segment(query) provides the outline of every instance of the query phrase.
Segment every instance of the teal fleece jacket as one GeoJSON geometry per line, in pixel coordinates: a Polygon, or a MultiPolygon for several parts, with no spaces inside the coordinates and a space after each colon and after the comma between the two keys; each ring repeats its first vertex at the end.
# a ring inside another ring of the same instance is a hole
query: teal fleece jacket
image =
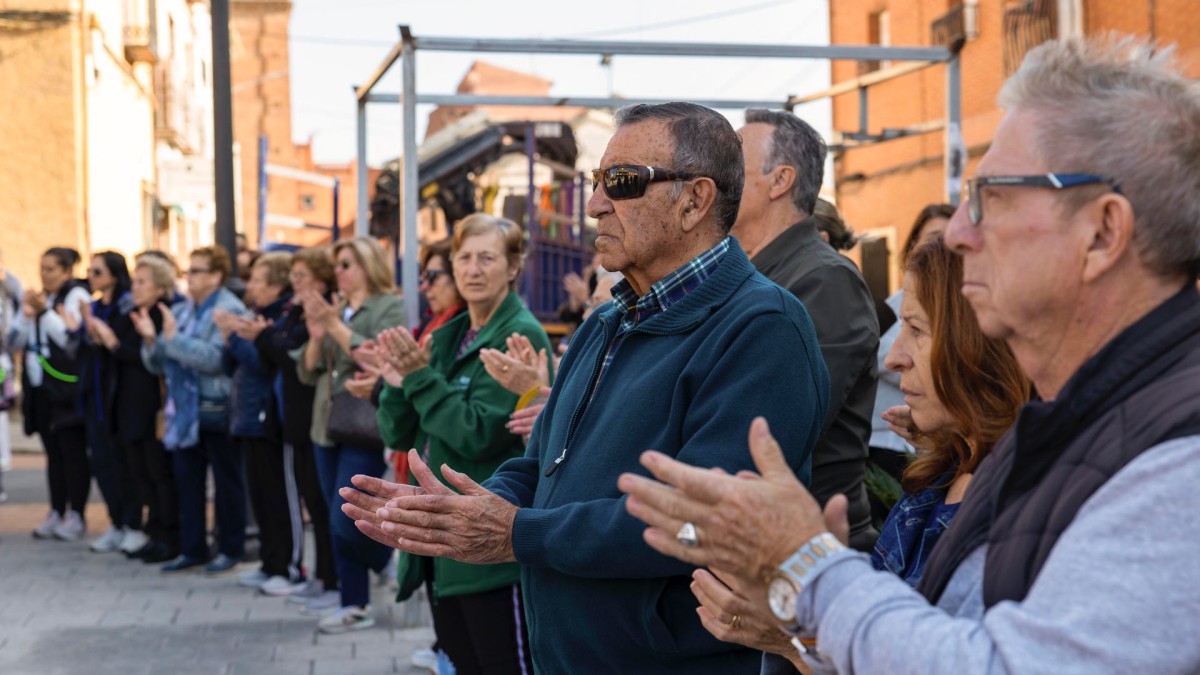
{"type": "Polygon", "coordinates": [[[698,603],[689,590],[693,566],[655,552],[641,539],[645,525],[628,514],[616,483],[622,471],[649,475],[637,461],[642,451],[652,448],[700,467],[720,467],[729,472],[754,468],[746,442],[751,419],[765,415],[794,470],[807,484],[812,450],[820,434],[829,401],[829,379],[809,315],[794,296],[757,273],[738,244],[734,242],[711,277],[668,310],[647,320],[628,333],[588,405],[582,405],[621,320],[611,302],[595,311],[574,336],[546,406],[535,427],[525,456],[505,462],[485,486],[519,507],[513,530],[514,555],[522,565],[522,581],[534,663],[538,673],[663,673],[716,674],[759,673],[761,653],[717,640],[704,629],[695,612],[698,603]],[[546,476],[565,451],[565,458],[546,476]]]}

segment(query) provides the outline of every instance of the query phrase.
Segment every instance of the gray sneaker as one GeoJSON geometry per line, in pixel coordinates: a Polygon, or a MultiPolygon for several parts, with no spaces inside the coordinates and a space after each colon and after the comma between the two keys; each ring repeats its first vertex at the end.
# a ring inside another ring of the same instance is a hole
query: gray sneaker
{"type": "Polygon", "coordinates": [[[320,616],[340,607],[340,592],[336,590],[324,591],[321,595],[309,599],[305,604],[302,613],[309,616],[320,616]]]}
{"type": "Polygon", "coordinates": [[[57,526],[53,529],[53,536],[64,541],[77,541],[86,535],[86,526],[80,513],[76,511],[68,511],[66,515],[57,526]]]}
{"type": "Polygon", "coordinates": [[[375,622],[368,607],[343,607],[321,619],[317,627],[322,633],[331,634],[337,634],[366,629],[374,626],[375,622]]]}
{"type": "Polygon", "coordinates": [[[62,520],[61,516],[57,511],[51,510],[41,524],[34,529],[32,533],[33,537],[41,539],[48,539],[53,538],[55,529],[61,524],[62,520]]]}
{"type": "Polygon", "coordinates": [[[322,581],[313,579],[307,582],[304,587],[293,592],[287,597],[287,602],[292,604],[305,605],[313,598],[320,596],[324,593],[324,586],[322,581]]]}

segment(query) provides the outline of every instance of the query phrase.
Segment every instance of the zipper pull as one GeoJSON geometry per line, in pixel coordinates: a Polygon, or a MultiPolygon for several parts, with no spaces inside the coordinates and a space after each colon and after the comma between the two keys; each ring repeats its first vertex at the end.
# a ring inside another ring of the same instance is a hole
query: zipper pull
{"type": "Polygon", "coordinates": [[[564,446],[562,453],[558,458],[554,460],[553,464],[544,474],[545,477],[550,477],[557,471],[561,464],[566,458],[567,450],[564,446]]]}

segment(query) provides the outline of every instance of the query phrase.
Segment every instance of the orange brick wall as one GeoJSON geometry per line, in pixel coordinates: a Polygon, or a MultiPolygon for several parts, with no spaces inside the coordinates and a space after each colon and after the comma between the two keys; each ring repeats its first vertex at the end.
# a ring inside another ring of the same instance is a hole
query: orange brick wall
{"type": "MultiPolygon", "coordinates": [[[[288,41],[288,28],[292,3],[288,1],[231,0],[231,77],[233,89],[234,137],[240,148],[241,194],[241,224],[251,246],[256,246],[258,237],[258,181],[259,135],[268,137],[268,163],[298,168],[296,149],[292,141],[288,41]]],[[[270,179],[267,210],[272,213],[293,214],[298,210],[299,185],[292,180],[270,179]]]]}
{"type": "MultiPolygon", "coordinates": [[[[847,222],[857,230],[889,234],[902,243],[917,212],[926,204],[944,200],[943,134],[938,132],[845,151],[834,160],[838,204],[847,222]]],[[[994,101],[1004,78],[1002,0],[978,0],[978,37],[966,43],[960,54],[963,137],[969,152],[968,176],[985,150],[1002,116],[994,101]]],[[[1192,77],[1200,77],[1200,16],[1191,0],[1084,0],[1084,28],[1088,34],[1114,31],[1151,36],[1165,43],[1176,42],[1192,77]],[[1150,7],[1154,7],[1154,30],[1151,34],[1150,7]]],[[[890,36],[892,46],[929,46],[931,23],[958,3],[953,0],[830,0],[831,44],[867,44],[870,14],[886,9],[890,16],[890,36]]],[[[945,118],[945,67],[940,65],[869,88],[869,132],[945,118]]],[[[833,129],[843,132],[859,130],[859,95],[852,93],[833,99],[833,129]]],[[[834,84],[857,76],[857,63],[841,60],[830,65],[834,84]]]]}

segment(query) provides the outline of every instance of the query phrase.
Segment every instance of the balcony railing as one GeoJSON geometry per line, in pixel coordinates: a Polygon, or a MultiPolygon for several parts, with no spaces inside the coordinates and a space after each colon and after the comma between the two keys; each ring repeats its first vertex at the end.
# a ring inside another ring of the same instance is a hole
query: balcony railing
{"type": "Polygon", "coordinates": [[[1028,51],[1034,47],[1055,38],[1057,34],[1056,0],[1006,0],[1003,9],[1003,32],[1004,40],[1003,59],[1006,76],[1016,71],[1028,51]]]}
{"type": "Polygon", "coordinates": [[[130,63],[144,62],[152,64],[158,61],[156,41],[156,13],[155,0],[124,0],[123,44],[126,60],[130,63]]]}
{"type": "Polygon", "coordinates": [[[155,92],[158,104],[156,112],[156,136],[182,152],[189,153],[199,150],[196,146],[199,140],[194,132],[195,108],[189,89],[181,84],[172,74],[169,62],[163,62],[155,71],[155,92]]]}
{"type": "Polygon", "coordinates": [[[931,23],[931,45],[946,47],[952,49],[958,49],[966,42],[978,36],[977,17],[977,5],[975,0],[968,0],[954,7],[931,23]]]}

